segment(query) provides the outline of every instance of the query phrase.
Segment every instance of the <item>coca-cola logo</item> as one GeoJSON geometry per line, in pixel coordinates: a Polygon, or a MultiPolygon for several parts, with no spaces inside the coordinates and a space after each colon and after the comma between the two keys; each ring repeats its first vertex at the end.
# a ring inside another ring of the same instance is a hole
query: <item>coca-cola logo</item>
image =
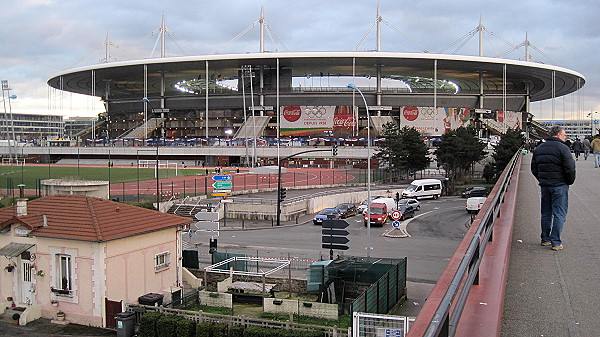
{"type": "Polygon", "coordinates": [[[405,119],[409,121],[413,121],[417,119],[419,115],[419,111],[417,107],[411,106],[413,107],[404,107],[403,110],[403,115],[405,119]]]}
{"type": "Polygon", "coordinates": [[[499,110],[497,113],[497,118],[498,122],[504,122],[504,112],[503,110],[499,110]]]}
{"type": "Polygon", "coordinates": [[[343,117],[335,116],[334,117],[334,127],[337,127],[350,128],[355,126],[355,120],[354,116],[350,115],[348,115],[343,117]]]}
{"type": "Polygon", "coordinates": [[[285,106],[283,110],[283,116],[287,121],[291,122],[295,122],[300,119],[302,111],[300,107],[301,106],[285,106]]]}

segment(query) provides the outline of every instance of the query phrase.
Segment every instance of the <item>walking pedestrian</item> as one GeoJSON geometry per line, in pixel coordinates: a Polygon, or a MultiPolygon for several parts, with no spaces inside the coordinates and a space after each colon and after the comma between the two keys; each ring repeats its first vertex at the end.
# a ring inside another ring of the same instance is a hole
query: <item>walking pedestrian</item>
{"type": "Polygon", "coordinates": [[[591,146],[590,141],[588,137],[584,137],[583,141],[582,141],[584,156],[584,160],[588,160],[587,159],[589,155],[591,146]]]}
{"type": "Polygon", "coordinates": [[[600,134],[597,134],[590,144],[590,148],[592,152],[594,155],[595,164],[594,168],[599,168],[600,166],[600,134]]]}
{"type": "MultiPolygon", "coordinates": [[[[574,184],[576,173],[575,163],[568,146],[564,143],[567,138],[565,129],[560,126],[553,126],[550,131],[550,137],[536,148],[533,154],[531,165],[532,172],[538,181],[541,189],[541,246],[551,246],[552,250],[558,251],[563,249],[561,234],[568,210],[568,199],[569,185],[574,184]]],[[[597,144],[600,146],[600,137],[597,144]]]]}
{"type": "Polygon", "coordinates": [[[577,161],[582,150],[583,150],[583,146],[581,142],[578,137],[577,137],[572,145],[572,148],[574,152],[576,160],[577,161]]]}

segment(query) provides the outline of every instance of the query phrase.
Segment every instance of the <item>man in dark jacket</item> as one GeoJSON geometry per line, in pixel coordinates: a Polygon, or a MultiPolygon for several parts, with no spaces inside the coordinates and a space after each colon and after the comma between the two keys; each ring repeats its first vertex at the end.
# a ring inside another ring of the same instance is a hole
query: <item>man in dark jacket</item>
{"type": "Polygon", "coordinates": [[[575,163],[572,157],[569,147],[563,142],[566,140],[566,132],[564,128],[560,126],[553,126],[550,131],[550,137],[536,148],[533,154],[531,165],[532,172],[538,181],[541,188],[541,246],[552,246],[552,249],[556,251],[563,249],[561,238],[561,234],[568,210],[568,199],[569,185],[574,184],[576,172],[575,163]]]}

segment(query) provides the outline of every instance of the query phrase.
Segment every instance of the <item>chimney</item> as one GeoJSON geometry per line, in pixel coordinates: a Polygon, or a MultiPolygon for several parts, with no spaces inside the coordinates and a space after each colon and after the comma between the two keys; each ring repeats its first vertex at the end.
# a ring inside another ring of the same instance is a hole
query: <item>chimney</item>
{"type": "Polygon", "coordinates": [[[27,199],[24,194],[24,189],[25,185],[24,184],[20,184],[18,185],[19,189],[19,197],[17,200],[17,216],[27,215],[27,199]]]}

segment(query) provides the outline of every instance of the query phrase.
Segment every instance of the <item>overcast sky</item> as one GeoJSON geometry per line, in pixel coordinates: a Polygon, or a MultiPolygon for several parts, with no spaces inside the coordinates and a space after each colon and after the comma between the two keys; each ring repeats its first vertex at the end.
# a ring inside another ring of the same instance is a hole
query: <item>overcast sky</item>
{"type": "MultiPolygon", "coordinates": [[[[267,0],[257,1],[229,0],[145,1],[135,0],[120,1],[62,0],[19,0],[5,5],[0,13],[0,78],[9,81],[12,92],[19,97],[11,101],[13,113],[46,113],[69,116],[92,116],[103,110],[97,100],[65,93],[62,100],[45,84],[49,78],[66,69],[99,63],[104,57],[104,42],[108,33],[114,46],[110,48],[111,62],[151,57],[157,37],[156,33],[164,14],[166,25],[174,36],[167,39],[167,56],[209,54],[218,50],[222,53],[259,52],[259,29],[255,27],[235,42],[227,43],[257,20],[263,5],[267,23],[275,38],[284,44],[273,44],[267,34],[266,50],[313,51],[350,51],[355,49],[375,20],[378,1],[298,0],[267,0]]],[[[600,111],[600,68],[598,64],[600,40],[600,0],[528,0],[482,1],[464,0],[445,1],[439,0],[417,1],[380,0],[381,14],[386,23],[382,28],[382,51],[422,52],[422,48],[435,52],[469,55],[478,54],[478,37],[474,37],[455,53],[457,46],[446,48],[478,26],[480,14],[489,33],[485,34],[485,56],[496,57],[512,49],[503,40],[515,47],[523,42],[527,33],[531,44],[544,53],[532,52],[534,60],[567,68],[581,73],[588,81],[581,92],[554,100],[554,115],[556,119],[571,119],[584,117],[591,111],[600,111]]],[[[532,105],[532,111],[538,120],[552,118],[552,101],[532,105]]],[[[373,50],[376,46],[375,27],[358,50],[373,50]]],[[[511,59],[523,59],[525,51],[521,48],[504,56],[511,59]]]]}

